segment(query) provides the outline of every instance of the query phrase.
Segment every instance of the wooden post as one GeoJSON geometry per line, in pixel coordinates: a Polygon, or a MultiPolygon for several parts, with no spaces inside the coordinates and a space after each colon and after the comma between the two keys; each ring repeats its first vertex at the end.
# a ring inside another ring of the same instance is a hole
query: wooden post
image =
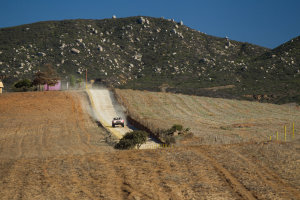
{"type": "Polygon", "coordinates": [[[284,132],[285,142],[286,140],[286,124],[284,127],[284,132]]]}
{"type": "Polygon", "coordinates": [[[293,131],[292,129],[293,136],[293,140],[294,138],[294,121],[293,124],[293,131]]]}

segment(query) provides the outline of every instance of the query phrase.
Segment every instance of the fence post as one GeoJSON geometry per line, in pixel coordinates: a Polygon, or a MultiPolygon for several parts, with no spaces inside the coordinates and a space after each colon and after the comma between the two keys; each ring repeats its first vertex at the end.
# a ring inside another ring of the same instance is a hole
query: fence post
{"type": "Polygon", "coordinates": [[[293,123],[293,140],[294,138],[294,121],[293,123]]]}
{"type": "Polygon", "coordinates": [[[284,127],[284,132],[285,142],[286,140],[286,124],[284,127]]]}

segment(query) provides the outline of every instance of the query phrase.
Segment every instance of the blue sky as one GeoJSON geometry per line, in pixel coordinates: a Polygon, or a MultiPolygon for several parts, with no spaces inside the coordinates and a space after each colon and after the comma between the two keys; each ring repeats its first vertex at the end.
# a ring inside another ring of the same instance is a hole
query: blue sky
{"type": "Polygon", "coordinates": [[[211,35],[222,37],[228,36],[231,39],[251,43],[270,48],[273,48],[295,37],[300,35],[300,0],[184,0],[101,0],[0,0],[1,4],[0,11],[0,28],[50,20],[77,19],[99,19],[110,18],[115,14],[118,18],[141,15],[147,16],[158,17],[164,16],[166,18],[174,19],[178,21],[183,20],[184,24],[192,28],[211,35]]]}

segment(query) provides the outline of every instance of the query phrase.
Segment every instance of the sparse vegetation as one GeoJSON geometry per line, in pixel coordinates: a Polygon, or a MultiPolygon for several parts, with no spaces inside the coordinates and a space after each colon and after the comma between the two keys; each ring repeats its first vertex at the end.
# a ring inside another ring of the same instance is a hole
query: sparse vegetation
{"type": "Polygon", "coordinates": [[[191,137],[192,133],[190,132],[190,128],[183,129],[183,126],[179,124],[174,124],[171,128],[164,130],[164,129],[156,131],[155,134],[160,141],[168,145],[173,144],[175,144],[177,139],[181,139],[179,138],[186,135],[190,135],[191,137]]]}
{"type": "Polygon", "coordinates": [[[291,130],[291,123],[300,124],[300,116],[299,107],[292,105],[278,105],[237,100],[232,100],[217,98],[201,97],[177,94],[158,92],[152,92],[133,90],[122,90],[116,89],[116,95],[121,104],[127,109],[128,115],[136,121],[148,128],[154,133],[164,132],[158,130],[164,130],[169,127],[173,127],[160,136],[166,135],[165,141],[169,141],[171,137],[169,137],[175,129],[181,129],[181,126],[173,124],[180,124],[184,127],[189,127],[188,132],[192,132],[196,137],[201,139],[201,143],[211,144],[214,143],[235,143],[253,140],[259,141],[267,139],[269,134],[273,134],[277,131],[281,131],[285,123],[291,130]]]}
{"type": "Polygon", "coordinates": [[[139,17],[129,17],[129,18],[94,20],[72,20],[41,22],[32,24],[0,29],[0,53],[1,68],[0,75],[4,74],[8,76],[5,80],[4,85],[11,85],[17,80],[26,78],[32,79],[34,75],[44,63],[51,63],[60,76],[65,80],[73,74],[77,78],[83,77],[85,68],[88,69],[89,79],[100,79],[104,82],[115,87],[121,88],[180,93],[204,96],[232,98],[254,100],[265,102],[282,103],[293,101],[298,101],[300,77],[299,65],[300,61],[299,52],[300,41],[298,37],[272,50],[251,44],[210,36],[173,21],[159,18],[144,17],[147,22],[141,25],[138,21],[139,17]],[[234,84],[235,87],[212,90],[203,89],[219,86],[226,86],[234,84]],[[263,97],[258,99],[254,95],[260,95],[263,97]]]}

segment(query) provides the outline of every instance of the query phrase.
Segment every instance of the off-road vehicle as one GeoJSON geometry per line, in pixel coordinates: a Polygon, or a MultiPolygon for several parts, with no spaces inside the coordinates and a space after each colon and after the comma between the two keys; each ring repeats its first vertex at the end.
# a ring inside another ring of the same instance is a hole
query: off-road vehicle
{"type": "Polygon", "coordinates": [[[120,117],[114,117],[112,121],[112,127],[115,127],[117,125],[122,125],[120,126],[124,127],[124,120],[120,117]]]}

